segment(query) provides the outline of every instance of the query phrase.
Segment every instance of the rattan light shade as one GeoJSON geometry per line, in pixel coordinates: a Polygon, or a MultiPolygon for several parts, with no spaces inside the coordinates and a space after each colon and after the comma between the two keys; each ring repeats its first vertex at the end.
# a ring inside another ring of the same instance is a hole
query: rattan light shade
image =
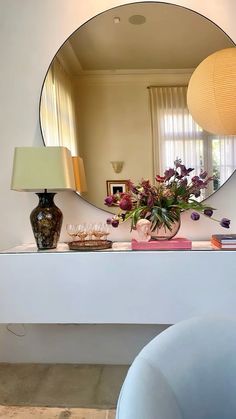
{"type": "Polygon", "coordinates": [[[204,129],[209,132],[222,135],[236,135],[236,48],[228,48],[215,52],[202,61],[193,73],[189,83],[187,94],[187,102],[189,110],[194,120],[204,129]]]}

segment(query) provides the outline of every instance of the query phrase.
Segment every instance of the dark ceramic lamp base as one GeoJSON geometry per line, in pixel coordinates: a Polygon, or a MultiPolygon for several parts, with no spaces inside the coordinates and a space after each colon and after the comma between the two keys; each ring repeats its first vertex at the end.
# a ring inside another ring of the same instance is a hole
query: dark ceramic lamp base
{"type": "Polygon", "coordinates": [[[44,193],[37,193],[39,200],[38,206],[31,212],[30,219],[33,231],[37,246],[39,250],[53,249],[57,247],[57,244],[59,240],[63,217],[61,210],[55,205],[54,201],[54,197],[55,193],[49,193],[45,191],[44,193]]]}

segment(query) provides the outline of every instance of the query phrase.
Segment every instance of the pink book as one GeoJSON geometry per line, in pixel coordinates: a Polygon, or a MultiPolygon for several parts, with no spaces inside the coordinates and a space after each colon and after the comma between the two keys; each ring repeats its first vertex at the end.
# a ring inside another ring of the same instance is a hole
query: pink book
{"type": "Polygon", "coordinates": [[[184,238],[172,238],[174,239],[160,241],[156,240],[153,240],[146,242],[143,241],[139,242],[132,238],[131,245],[132,250],[188,250],[192,248],[192,244],[191,240],[184,238]]]}

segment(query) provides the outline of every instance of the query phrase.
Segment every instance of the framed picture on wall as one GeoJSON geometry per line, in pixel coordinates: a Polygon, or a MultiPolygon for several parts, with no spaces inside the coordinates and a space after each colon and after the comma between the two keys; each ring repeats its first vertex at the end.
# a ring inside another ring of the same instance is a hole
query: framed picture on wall
{"type": "Polygon", "coordinates": [[[106,181],[107,191],[107,195],[114,195],[117,193],[123,193],[127,192],[127,180],[108,180],[106,181]]]}

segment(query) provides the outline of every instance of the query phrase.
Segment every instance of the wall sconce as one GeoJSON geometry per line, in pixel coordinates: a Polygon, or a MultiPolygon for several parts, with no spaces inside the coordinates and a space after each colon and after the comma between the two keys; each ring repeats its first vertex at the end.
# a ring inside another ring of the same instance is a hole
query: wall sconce
{"type": "Polygon", "coordinates": [[[115,173],[120,173],[122,170],[124,163],[123,161],[113,161],[109,162],[112,164],[113,169],[115,173]]]}

